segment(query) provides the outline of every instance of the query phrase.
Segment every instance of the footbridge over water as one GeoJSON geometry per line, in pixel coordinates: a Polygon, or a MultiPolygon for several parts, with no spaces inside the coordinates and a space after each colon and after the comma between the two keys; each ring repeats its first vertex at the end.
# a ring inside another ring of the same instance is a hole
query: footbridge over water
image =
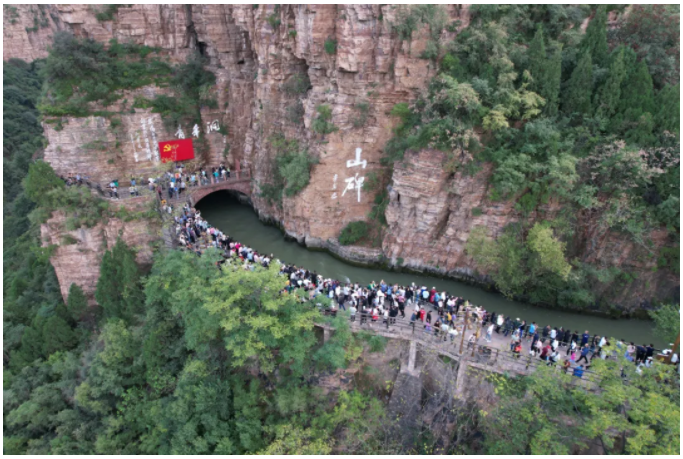
{"type": "MultiPolygon", "coordinates": [[[[470,342],[472,335],[484,332],[474,323],[460,314],[456,323],[456,329],[460,332],[455,336],[439,331],[425,331],[423,323],[419,320],[412,322],[405,318],[390,318],[389,322],[372,321],[370,316],[359,314],[353,319],[346,313],[325,311],[325,315],[343,314],[348,318],[351,332],[367,332],[395,340],[409,341],[409,353],[407,362],[401,362],[400,372],[419,378],[422,370],[416,366],[418,352],[432,352],[450,359],[457,367],[454,397],[463,399],[468,385],[468,374],[496,373],[503,375],[520,376],[530,374],[540,366],[548,364],[528,353],[528,343],[524,346],[527,350],[521,354],[513,354],[510,350],[509,338],[495,334],[490,344],[481,339],[470,342]],[[464,322],[468,324],[463,334],[464,322]]],[[[576,383],[587,390],[594,391],[598,389],[599,377],[589,370],[585,370],[582,379],[576,378],[576,383]]],[[[326,323],[315,325],[323,329],[325,340],[329,339],[334,332],[334,328],[326,323]]],[[[551,364],[556,371],[564,371],[562,364],[551,364]]],[[[560,347],[561,355],[565,356],[560,347]]]]}

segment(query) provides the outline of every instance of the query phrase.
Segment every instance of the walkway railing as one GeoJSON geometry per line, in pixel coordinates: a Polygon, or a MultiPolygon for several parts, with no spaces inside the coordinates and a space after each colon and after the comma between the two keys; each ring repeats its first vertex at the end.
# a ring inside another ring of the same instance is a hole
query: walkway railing
{"type": "MultiPolygon", "coordinates": [[[[128,199],[143,196],[157,196],[156,186],[160,185],[165,193],[162,199],[166,198],[168,200],[167,194],[171,179],[163,176],[156,179],[154,186],[154,190],[150,190],[149,184],[145,183],[141,184],[136,184],[136,193],[130,193],[130,182],[121,182],[117,192],[118,197],[113,195],[109,188],[109,184],[102,184],[85,179],[69,186],[86,186],[96,192],[102,197],[106,199],[128,199]]],[[[220,176],[216,178],[212,176],[206,178],[198,177],[197,182],[186,182],[187,186],[178,198],[178,196],[169,199],[175,202],[183,199],[182,193],[187,194],[198,189],[206,188],[225,183],[230,182],[246,180],[251,178],[250,170],[232,171],[229,177],[224,177],[220,176]]]]}
{"type": "MultiPolygon", "coordinates": [[[[455,327],[458,333],[454,335],[436,328],[432,326],[432,330],[427,331],[424,327],[424,323],[420,320],[412,321],[406,318],[396,317],[390,317],[385,320],[382,316],[373,321],[371,314],[361,313],[349,317],[352,327],[358,331],[366,331],[372,333],[385,333],[396,334],[398,338],[419,340],[427,342],[435,346],[437,350],[459,359],[465,359],[470,363],[479,364],[501,372],[508,372],[525,375],[534,371],[540,366],[551,366],[557,371],[565,371],[561,364],[544,361],[529,354],[516,354],[509,350],[509,346],[500,348],[469,342],[469,337],[467,333],[463,336],[465,314],[459,313],[455,321],[455,327]]],[[[601,379],[592,371],[585,369],[581,380],[583,385],[589,389],[594,391],[601,379]]],[[[324,316],[336,316],[340,312],[335,310],[321,310],[324,316]]],[[[467,331],[471,330],[470,336],[478,330],[478,326],[468,321],[467,331]]],[[[573,370],[573,365],[567,370],[570,374],[573,370]]]]}

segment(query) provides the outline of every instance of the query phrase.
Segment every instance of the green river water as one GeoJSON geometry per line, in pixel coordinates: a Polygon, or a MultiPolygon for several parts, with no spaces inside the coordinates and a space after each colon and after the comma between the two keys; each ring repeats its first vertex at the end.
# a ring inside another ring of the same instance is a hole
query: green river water
{"type": "Polygon", "coordinates": [[[466,299],[475,304],[484,306],[486,310],[520,318],[529,322],[534,321],[542,327],[548,325],[583,331],[588,329],[590,334],[604,335],[644,343],[653,343],[658,349],[667,344],[654,335],[652,323],[646,320],[628,319],[617,320],[539,307],[507,299],[501,295],[456,281],[423,275],[395,272],[355,266],[343,262],[326,252],[308,250],[295,241],[288,241],[278,228],[263,224],[250,206],[242,204],[226,192],[217,192],[203,199],[197,206],[203,217],[210,223],[235,239],[261,253],[273,254],[277,258],[285,262],[314,271],[324,276],[344,281],[358,282],[367,285],[373,280],[408,285],[412,282],[419,286],[436,287],[438,291],[446,291],[466,299]]]}

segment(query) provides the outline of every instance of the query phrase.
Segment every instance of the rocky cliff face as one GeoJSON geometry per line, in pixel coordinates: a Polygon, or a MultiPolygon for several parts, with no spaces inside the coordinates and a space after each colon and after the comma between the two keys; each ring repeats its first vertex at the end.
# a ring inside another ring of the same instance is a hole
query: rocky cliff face
{"type": "MultiPolygon", "coordinates": [[[[111,20],[99,21],[96,16],[105,6],[80,5],[14,6],[4,8],[4,58],[44,58],[54,32],[61,29],[106,43],[111,38],[157,47],[170,63],[181,63],[196,49],[210,59],[208,69],[217,75],[215,94],[219,107],[201,112],[209,147],[203,163],[210,166],[225,160],[233,169],[248,168],[252,174],[252,202],[262,217],[279,222],[286,232],[305,244],[335,248],[333,240],[348,222],[365,218],[372,205],[373,195],[360,189],[360,181],[379,168],[381,153],[392,132],[391,108],[398,102],[410,101],[436,71],[433,61],[420,58],[430,36],[428,27],[422,24],[412,35],[412,40],[400,40],[391,30],[399,12],[397,5],[134,5],[113,11],[111,20]],[[285,133],[319,160],[311,172],[310,184],[295,197],[285,198],[281,206],[270,205],[260,194],[261,186],[273,178],[276,153],[269,140],[276,133],[285,133]],[[310,130],[318,105],[329,105],[337,131],[324,137],[310,130]],[[294,91],[289,89],[295,81],[311,82],[294,91]],[[227,129],[227,136],[215,129],[219,126],[227,129]]],[[[484,225],[494,237],[508,224],[521,218],[510,203],[493,203],[486,200],[490,168],[486,167],[473,176],[443,173],[441,153],[423,150],[395,166],[386,218],[390,224],[382,245],[383,254],[397,264],[453,275],[473,275],[472,264],[463,251],[473,226],[484,225]]],[[[121,124],[113,128],[106,118],[64,119],[61,132],[51,124],[44,124],[49,143],[45,155],[59,173],[82,172],[99,181],[155,172],[160,168],[154,148],[157,141],[174,139],[176,127],[166,129],[160,117],[146,109],[121,109],[121,124]]],[[[637,248],[615,234],[599,240],[592,237],[590,246],[578,249],[574,256],[587,261],[599,258],[609,265],[632,267],[639,276],[620,299],[634,306],[642,299],[663,297],[678,285],[677,279],[652,271],[654,260],[638,261],[637,248]]],[[[442,41],[450,38],[469,23],[469,5],[447,5],[450,26],[441,33],[442,41]]],[[[129,102],[138,94],[152,98],[166,89],[150,86],[125,94],[129,102]]],[[[361,249],[356,259],[379,258],[377,249],[361,249]]],[[[526,218],[546,218],[553,213],[552,202],[538,214],[526,218]]],[[[193,126],[179,126],[189,138],[193,126]]]]}
{"type": "MultiPolygon", "coordinates": [[[[65,216],[57,211],[41,228],[41,237],[44,246],[58,245],[51,259],[60,285],[62,295],[66,301],[71,284],[75,283],[80,286],[92,302],[100,270],[100,265],[103,255],[107,249],[111,250],[119,236],[130,247],[137,250],[137,262],[143,266],[150,266],[152,261],[152,251],[151,244],[161,238],[161,228],[159,223],[142,220],[123,221],[117,218],[112,218],[91,228],[84,227],[74,231],[66,231],[65,226],[65,216]]],[[[145,196],[112,203],[114,207],[122,206],[132,212],[144,210],[150,206],[149,198],[145,196]]]]}
{"type": "MultiPolygon", "coordinates": [[[[17,5],[13,21],[6,13],[4,23],[4,58],[44,58],[54,31],[65,30],[103,42],[116,39],[160,48],[170,63],[182,62],[195,48],[210,58],[209,69],[217,75],[216,93],[219,109],[202,112],[203,123],[227,127],[227,137],[212,129],[207,136],[211,147],[205,162],[211,166],[225,160],[235,168],[252,168],[255,192],[272,177],[275,152],[267,140],[278,131],[296,140],[320,161],[312,170],[310,185],[296,197],[285,199],[282,208],[270,206],[255,193],[254,204],[264,216],[277,220],[293,236],[321,241],[335,237],[347,222],[361,218],[371,209],[372,195],[350,188],[378,166],[382,148],[391,135],[392,121],[387,114],[395,103],[410,100],[436,70],[433,62],[419,57],[427,44],[428,26],[414,32],[412,41],[401,41],[390,31],[399,7],[392,5],[138,5],[118,8],[112,15],[113,20],[99,21],[96,16],[105,6],[71,5],[49,5],[33,12],[30,6],[17,5]],[[333,124],[340,130],[324,138],[309,129],[320,104],[331,106],[333,124]],[[310,79],[310,87],[299,94],[288,93],[283,85],[294,78],[310,79]],[[44,14],[49,18],[35,30],[29,29],[34,14],[44,14]],[[365,121],[359,124],[357,104],[366,105],[365,121]],[[337,45],[325,51],[325,42],[337,45]]],[[[166,129],[158,116],[147,109],[123,109],[120,115],[122,124],[114,131],[107,120],[98,116],[86,119],[65,118],[58,132],[53,124],[44,124],[49,144],[45,155],[59,173],[85,172],[98,182],[135,174],[144,175],[156,170],[153,129],[157,141],[175,138],[175,130],[166,129]]],[[[451,20],[467,25],[467,5],[452,5],[447,9],[451,20]]],[[[151,86],[123,95],[130,103],[137,94],[152,97],[165,90],[151,86]]],[[[193,126],[181,126],[187,137],[193,126]]],[[[115,112],[121,107],[108,107],[115,112]]]]}
{"type": "MultiPolygon", "coordinates": [[[[560,209],[553,200],[526,216],[515,210],[512,201],[493,202],[487,198],[491,166],[486,164],[475,175],[469,175],[461,169],[451,176],[440,167],[446,159],[444,153],[434,150],[406,153],[404,161],[395,167],[392,179],[389,204],[385,215],[389,226],[383,242],[383,253],[393,264],[418,270],[487,282],[487,277],[475,273],[475,262],[465,252],[466,243],[473,229],[478,226],[485,227],[489,236],[496,239],[507,225],[526,219],[531,222],[554,219],[560,209]]],[[[574,241],[569,245],[568,258],[592,264],[601,268],[616,267],[629,273],[634,280],[617,290],[606,284],[595,291],[597,298],[632,310],[657,299],[667,299],[678,295],[679,279],[667,270],[657,270],[657,257],[651,255],[669,244],[666,230],[653,231],[649,238],[654,242],[652,249],[637,244],[626,235],[611,232],[603,233],[590,230],[596,226],[590,221],[581,221],[574,241]]]]}

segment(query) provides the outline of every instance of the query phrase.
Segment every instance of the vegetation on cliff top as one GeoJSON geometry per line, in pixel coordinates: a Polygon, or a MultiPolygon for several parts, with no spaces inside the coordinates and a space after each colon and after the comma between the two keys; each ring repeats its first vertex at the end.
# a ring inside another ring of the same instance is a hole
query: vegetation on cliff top
{"type": "Polygon", "coordinates": [[[122,97],[122,90],[134,89],[154,83],[161,86],[167,79],[172,69],[167,63],[155,57],[149,56],[157,51],[153,48],[128,43],[124,44],[112,39],[107,46],[92,39],[80,39],[66,32],[57,32],[54,37],[54,41],[42,71],[46,82],[46,89],[41,100],[40,111],[44,116],[53,117],[71,116],[80,117],[92,115],[96,104],[105,108],[111,105],[122,97]]]}
{"type": "MultiPolygon", "coordinates": [[[[492,275],[501,290],[542,303],[570,305],[582,309],[596,304],[588,284],[610,280],[612,292],[630,281],[627,271],[608,275],[604,266],[589,266],[573,260],[570,275],[557,277],[550,273],[539,277],[528,263],[529,236],[535,221],[552,218],[553,237],[564,244],[564,250],[557,252],[557,263],[564,263],[581,250],[582,240],[599,238],[609,230],[629,237],[643,257],[659,259],[657,265],[678,272],[680,178],[679,153],[680,96],[678,66],[679,6],[636,6],[608,32],[606,7],[555,5],[478,5],[471,7],[471,24],[440,51],[439,72],[411,105],[397,104],[391,113],[400,119],[393,138],[386,145],[384,162],[390,165],[410,149],[435,148],[447,153],[444,168],[451,173],[475,173],[483,162],[493,163],[489,201],[512,200],[524,223],[532,216],[531,223],[507,231],[496,241],[489,241],[486,249],[495,259],[474,257],[480,268],[492,275]],[[668,229],[667,247],[657,253],[650,238],[652,229],[668,229]],[[560,206],[558,214],[545,213],[545,206],[552,200],[560,206]],[[591,18],[585,33],[578,27],[590,14],[591,18]]],[[[413,30],[422,14],[414,8],[401,17],[407,22],[395,31],[413,30]]]]}

